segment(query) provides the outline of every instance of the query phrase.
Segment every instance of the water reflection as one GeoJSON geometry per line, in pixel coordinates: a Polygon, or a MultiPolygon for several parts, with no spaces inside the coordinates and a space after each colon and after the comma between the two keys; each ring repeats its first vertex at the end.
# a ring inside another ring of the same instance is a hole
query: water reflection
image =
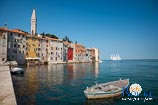
{"type": "Polygon", "coordinates": [[[32,66],[25,68],[25,72],[23,76],[14,75],[12,76],[18,105],[37,105],[35,104],[41,105],[40,102],[45,100],[48,103],[53,103],[57,101],[61,102],[66,99],[65,98],[75,102],[78,102],[81,98],[81,100],[85,100],[84,96],[83,91],[89,83],[87,82],[91,82],[93,83],[95,81],[87,81],[87,77],[93,78],[97,78],[99,73],[99,64],[97,63],[88,63],[84,64],[80,63],[82,64],[62,64],[48,65],[32,66]],[[73,92],[73,94],[69,93],[73,92]]]}
{"type": "Polygon", "coordinates": [[[38,75],[38,69],[37,71],[38,67],[36,66],[34,67],[30,67],[26,69],[25,78],[26,85],[28,90],[28,93],[32,95],[33,94],[35,94],[38,90],[39,86],[40,82],[39,84],[40,80],[39,82],[38,77],[39,73],[38,75]]]}
{"type": "Polygon", "coordinates": [[[120,97],[118,97],[116,98],[102,99],[90,100],[86,100],[85,105],[114,105],[116,102],[116,100],[117,102],[120,97]]]}
{"type": "MultiPolygon", "coordinates": [[[[119,79],[120,77],[129,78],[130,78],[131,83],[136,82],[140,84],[143,88],[144,90],[148,90],[150,89],[156,98],[158,95],[157,90],[158,86],[157,84],[158,78],[157,80],[158,71],[157,73],[158,66],[158,62],[154,62],[155,64],[152,62],[147,63],[143,61],[122,61],[118,62],[106,61],[104,63],[100,64],[96,63],[72,64],[67,64],[47,65],[49,66],[43,65],[39,66],[27,67],[24,73],[24,75],[12,75],[14,87],[18,105],[75,105],[73,104],[82,105],[123,105],[137,105],[137,102],[131,103],[125,101],[121,101],[121,99],[115,99],[89,100],[88,101],[84,95],[83,91],[87,86],[91,86],[95,84],[95,81],[99,83],[107,82],[119,79]],[[147,76],[150,75],[152,76],[147,76]]],[[[151,105],[157,105],[152,103],[151,101],[151,105]]],[[[139,104],[144,104],[144,102],[143,102],[139,104]]]]}
{"type": "Polygon", "coordinates": [[[69,79],[74,80],[72,79],[77,79],[82,78],[86,76],[86,73],[92,73],[92,76],[93,74],[96,78],[98,76],[99,72],[99,63],[95,63],[91,64],[92,63],[88,63],[84,64],[86,63],[82,63],[80,64],[67,64],[66,67],[67,71],[69,75],[69,79]]]}
{"type": "Polygon", "coordinates": [[[99,63],[97,61],[95,64],[95,71],[94,69],[95,73],[95,77],[97,78],[99,73],[99,63]]]}
{"type": "Polygon", "coordinates": [[[47,76],[50,87],[52,85],[58,85],[63,83],[64,77],[64,65],[63,64],[60,64],[56,65],[48,65],[48,74],[47,72],[48,75],[47,76]]]}

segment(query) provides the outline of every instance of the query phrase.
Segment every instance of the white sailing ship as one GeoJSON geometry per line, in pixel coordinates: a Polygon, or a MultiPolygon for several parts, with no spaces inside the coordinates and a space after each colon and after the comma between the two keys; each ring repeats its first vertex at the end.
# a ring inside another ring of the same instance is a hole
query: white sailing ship
{"type": "Polygon", "coordinates": [[[114,54],[110,56],[110,59],[113,60],[121,60],[121,58],[119,54],[114,54]]]}

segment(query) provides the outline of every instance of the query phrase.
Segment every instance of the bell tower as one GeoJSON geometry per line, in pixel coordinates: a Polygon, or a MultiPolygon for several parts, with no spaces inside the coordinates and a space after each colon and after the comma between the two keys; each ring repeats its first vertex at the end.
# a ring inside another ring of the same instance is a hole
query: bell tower
{"type": "Polygon", "coordinates": [[[36,34],[37,22],[35,9],[34,8],[32,13],[31,20],[31,34],[34,35],[36,34]]]}

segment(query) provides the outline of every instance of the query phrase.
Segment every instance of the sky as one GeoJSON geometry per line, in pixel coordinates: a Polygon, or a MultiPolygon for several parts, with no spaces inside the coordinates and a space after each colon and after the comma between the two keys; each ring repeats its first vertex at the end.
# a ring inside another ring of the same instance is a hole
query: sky
{"type": "Polygon", "coordinates": [[[82,44],[88,48],[95,48],[93,47],[99,48],[100,54],[100,59],[108,59],[111,54],[119,53],[120,56],[124,59],[158,59],[158,0],[1,0],[0,3],[1,4],[0,9],[0,26],[4,26],[6,23],[9,29],[13,29],[18,28],[28,32],[30,32],[30,24],[32,12],[34,8],[36,9],[37,23],[37,32],[42,34],[42,32],[55,34],[59,37],[62,38],[67,35],[73,42],[77,41],[77,42],[82,44]]]}

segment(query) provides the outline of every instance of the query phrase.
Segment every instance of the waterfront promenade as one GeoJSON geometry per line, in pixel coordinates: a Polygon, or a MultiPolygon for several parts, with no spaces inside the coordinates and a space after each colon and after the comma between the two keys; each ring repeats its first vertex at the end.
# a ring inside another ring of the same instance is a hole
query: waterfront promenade
{"type": "Polygon", "coordinates": [[[0,105],[17,105],[14,91],[13,86],[11,75],[9,69],[9,67],[7,66],[1,66],[0,64],[0,105]]]}

